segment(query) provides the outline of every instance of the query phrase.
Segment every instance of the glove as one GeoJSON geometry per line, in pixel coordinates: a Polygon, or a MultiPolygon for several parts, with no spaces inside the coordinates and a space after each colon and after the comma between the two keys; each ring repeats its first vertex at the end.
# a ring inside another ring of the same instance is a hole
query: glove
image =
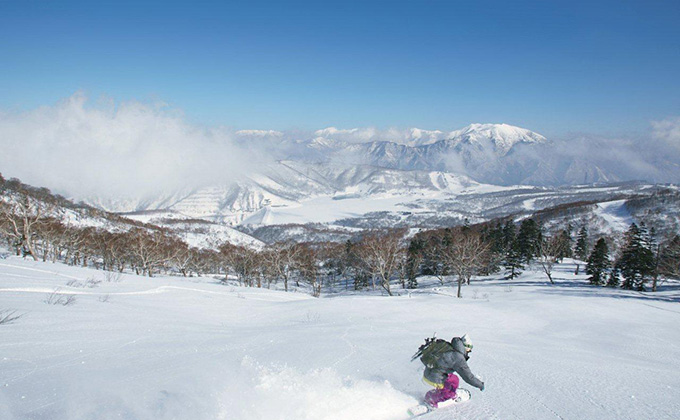
{"type": "Polygon", "coordinates": [[[485,387],[485,385],[483,382],[480,389],[480,391],[484,391],[485,387]]]}

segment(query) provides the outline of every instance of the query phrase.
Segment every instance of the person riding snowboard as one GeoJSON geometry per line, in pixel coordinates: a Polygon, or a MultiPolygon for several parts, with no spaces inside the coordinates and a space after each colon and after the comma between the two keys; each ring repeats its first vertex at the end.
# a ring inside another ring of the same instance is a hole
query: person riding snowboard
{"type": "Polygon", "coordinates": [[[484,383],[473,375],[467,363],[473,347],[470,337],[466,334],[461,337],[454,337],[450,343],[440,339],[427,341],[424,348],[419,349],[421,360],[426,366],[422,380],[435,388],[425,394],[425,402],[435,408],[443,401],[456,398],[456,391],[459,385],[459,379],[457,373],[469,384],[484,391],[484,383]]]}

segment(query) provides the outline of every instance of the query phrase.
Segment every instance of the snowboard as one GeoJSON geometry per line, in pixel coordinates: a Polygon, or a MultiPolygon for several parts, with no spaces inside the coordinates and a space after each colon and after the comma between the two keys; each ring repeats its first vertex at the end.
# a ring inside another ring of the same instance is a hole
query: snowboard
{"type": "Polygon", "coordinates": [[[467,401],[471,398],[471,392],[465,389],[460,388],[456,390],[456,398],[447,400],[439,403],[437,408],[431,406],[425,403],[414,406],[408,409],[408,414],[412,417],[417,417],[432,411],[437,410],[442,408],[459,404],[463,403],[467,401]]]}

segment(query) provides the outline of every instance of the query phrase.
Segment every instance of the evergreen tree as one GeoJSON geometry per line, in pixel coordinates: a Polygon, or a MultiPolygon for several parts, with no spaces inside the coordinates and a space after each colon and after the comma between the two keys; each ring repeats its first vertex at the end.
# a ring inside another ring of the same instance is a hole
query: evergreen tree
{"type": "Polygon", "coordinates": [[[630,227],[626,234],[626,241],[624,249],[618,262],[624,280],[622,284],[622,288],[630,290],[644,291],[646,276],[650,274],[654,265],[654,260],[652,251],[646,247],[644,238],[647,234],[646,230],[641,230],[634,222],[630,227]]]}
{"type": "Polygon", "coordinates": [[[516,226],[512,220],[507,220],[501,230],[500,236],[501,236],[499,249],[501,249],[503,256],[503,265],[507,272],[505,278],[508,279],[513,279],[520,275],[524,268],[519,250],[516,234],[516,226]]]}
{"type": "Polygon", "coordinates": [[[542,240],[543,240],[540,226],[532,219],[525,219],[520,225],[519,231],[515,243],[516,250],[524,263],[530,263],[537,254],[538,256],[538,251],[542,240]]]}
{"type": "Polygon", "coordinates": [[[505,254],[503,235],[503,227],[499,221],[492,227],[485,227],[482,231],[482,236],[485,243],[489,244],[489,257],[487,267],[481,272],[488,274],[500,271],[500,265],[504,258],[505,254]]]}
{"type": "Polygon", "coordinates": [[[607,280],[606,286],[611,287],[618,287],[620,283],[620,271],[618,266],[616,265],[615,264],[609,274],[609,276],[607,280]]]}
{"type": "MultiPolygon", "coordinates": [[[[676,235],[671,239],[666,241],[658,254],[658,274],[667,278],[680,278],[680,235],[676,235]]],[[[653,286],[653,291],[656,291],[655,283],[653,286]]]]}
{"type": "Polygon", "coordinates": [[[507,252],[513,245],[515,241],[516,233],[516,227],[514,223],[509,219],[505,224],[502,229],[502,246],[503,252],[507,252]]]}
{"type": "Polygon", "coordinates": [[[559,246],[558,248],[558,252],[556,256],[560,262],[562,260],[565,258],[570,258],[573,256],[572,247],[571,229],[570,224],[569,227],[561,231],[558,237],[559,246]]]}
{"type": "Polygon", "coordinates": [[[500,254],[504,253],[503,227],[499,221],[493,227],[489,228],[485,228],[483,231],[483,236],[485,241],[490,244],[490,251],[496,254],[500,254]]]}
{"type": "Polygon", "coordinates": [[[656,245],[656,231],[654,227],[647,229],[646,223],[643,221],[641,221],[639,226],[642,242],[644,246],[648,249],[652,250],[656,245]]]}
{"type": "Polygon", "coordinates": [[[415,236],[410,242],[407,252],[407,260],[406,264],[407,276],[407,289],[414,289],[418,287],[417,277],[420,273],[421,265],[423,258],[425,246],[425,241],[415,236]]]}
{"type": "Polygon", "coordinates": [[[586,273],[590,275],[588,279],[592,285],[601,285],[605,283],[605,274],[610,265],[608,246],[604,238],[600,238],[597,242],[593,250],[588,259],[586,269],[586,273]]]}
{"type": "Polygon", "coordinates": [[[507,272],[505,278],[511,280],[519,276],[524,268],[523,261],[524,263],[524,259],[519,250],[517,242],[516,240],[509,248],[506,253],[505,260],[504,264],[507,272]]]}
{"type": "Polygon", "coordinates": [[[576,257],[582,260],[586,260],[588,256],[588,231],[586,226],[584,225],[579,231],[576,243],[575,253],[576,257]]]}

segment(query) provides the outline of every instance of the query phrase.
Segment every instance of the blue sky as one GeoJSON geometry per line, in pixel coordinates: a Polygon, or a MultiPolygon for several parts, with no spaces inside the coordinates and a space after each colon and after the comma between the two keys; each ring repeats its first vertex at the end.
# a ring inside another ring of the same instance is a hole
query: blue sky
{"type": "Polygon", "coordinates": [[[551,136],[571,132],[613,133],[648,130],[649,122],[680,115],[680,1],[535,1],[466,1],[186,2],[45,2],[0,0],[0,110],[23,110],[51,104],[82,90],[92,98],[109,97],[115,100],[161,100],[184,112],[189,120],[200,124],[263,129],[314,129],[329,126],[420,127],[430,129],[456,129],[473,122],[502,122],[522,126],[551,136]]]}

